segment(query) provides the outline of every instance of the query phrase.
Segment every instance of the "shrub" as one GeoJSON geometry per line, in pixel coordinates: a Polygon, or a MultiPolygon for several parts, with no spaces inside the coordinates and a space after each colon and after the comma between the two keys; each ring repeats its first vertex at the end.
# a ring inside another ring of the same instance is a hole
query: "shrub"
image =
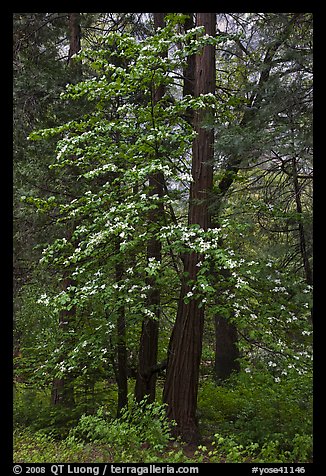
{"type": "Polygon", "coordinates": [[[222,436],[219,434],[215,434],[210,450],[205,446],[199,446],[195,454],[197,462],[209,461],[218,463],[222,462],[229,463],[249,462],[264,463],[298,463],[311,462],[311,456],[312,439],[307,435],[296,435],[293,442],[291,451],[282,451],[281,444],[278,440],[272,440],[264,443],[263,445],[253,442],[243,445],[238,441],[234,435],[226,436],[222,436]]]}
{"type": "Polygon", "coordinates": [[[93,400],[89,401],[89,396],[81,384],[80,385],[76,379],[74,387],[74,406],[68,408],[61,405],[52,405],[51,402],[50,388],[40,390],[22,383],[16,384],[14,390],[14,405],[13,420],[14,426],[24,427],[28,427],[33,431],[41,431],[57,439],[63,439],[67,437],[72,427],[76,426],[83,414],[96,412],[96,409],[100,407],[99,401],[104,402],[110,406],[112,412],[115,412],[117,391],[115,385],[105,386],[104,382],[97,382],[93,400]],[[105,392],[105,399],[102,397],[105,392]]]}
{"type": "MultiPolygon", "coordinates": [[[[275,381],[272,375],[266,372],[257,372],[256,375],[241,373],[233,377],[221,387],[211,382],[204,382],[199,391],[199,418],[205,436],[209,437],[218,431],[220,440],[218,454],[231,461],[235,462],[241,459],[245,455],[251,459],[263,462],[297,462],[311,461],[312,455],[312,390],[311,378],[309,374],[288,376],[280,381],[275,381]]],[[[217,457],[217,454],[211,456],[217,457]]]]}
{"type": "Polygon", "coordinates": [[[170,439],[170,429],[171,423],[167,420],[165,412],[165,407],[156,402],[148,403],[147,399],[139,403],[133,400],[131,400],[129,409],[125,409],[119,419],[111,419],[105,412],[103,407],[99,409],[95,415],[83,415],[80,419],[78,425],[71,431],[70,435],[83,441],[104,443],[119,449],[132,448],[140,448],[143,444],[154,450],[161,450],[166,446],[170,439]]]}

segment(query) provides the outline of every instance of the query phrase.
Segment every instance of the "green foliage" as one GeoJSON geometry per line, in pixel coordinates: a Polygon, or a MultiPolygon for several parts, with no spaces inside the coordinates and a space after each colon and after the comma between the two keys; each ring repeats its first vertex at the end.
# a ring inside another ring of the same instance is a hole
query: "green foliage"
{"type": "Polygon", "coordinates": [[[154,450],[162,450],[167,444],[171,438],[170,432],[171,424],[167,419],[165,413],[165,407],[156,402],[150,403],[145,399],[139,403],[131,400],[131,405],[129,409],[124,409],[120,418],[112,420],[105,412],[104,408],[100,408],[95,415],[83,415],[78,424],[71,432],[71,436],[80,440],[98,443],[105,443],[113,447],[117,450],[122,450],[128,447],[130,450],[139,448],[143,445],[147,445],[154,450]]]}
{"type": "Polygon", "coordinates": [[[44,415],[48,413],[50,400],[47,392],[40,392],[23,384],[14,384],[14,402],[13,420],[14,426],[20,425],[23,426],[31,426],[32,429],[40,429],[39,421],[43,419],[44,415]]]}
{"type": "Polygon", "coordinates": [[[227,220],[222,220],[220,238],[228,245],[215,249],[211,247],[209,253],[204,276],[206,280],[212,279],[214,289],[208,286],[209,292],[206,297],[206,314],[211,316],[220,315],[236,325],[239,336],[239,346],[244,366],[246,362],[248,372],[264,368],[269,370],[276,380],[296,369],[299,374],[312,370],[312,328],[311,319],[312,297],[312,286],[307,284],[301,275],[294,276],[291,270],[285,269],[277,258],[273,256],[258,255],[255,248],[243,250],[241,240],[247,242],[246,237],[250,235],[250,225],[238,225],[227,220]],[[215,277],[209,278],[209,271],[215,267],[215,277]]]}
{"type": "Polygon", "coordinates": [[[115,419],[116,395],[103,407],[104,395],[98,395],[97,412],[81,415],[85,408],[77,401],[75,412],[49,406],[49,395],[20,386],[16,394],[14,410],[15,438],[15,453],[17,461],[36,462],[38,458],[55,462],[55,454],[60,454],[60,461],[87,461],[87,454],[93,461],[150,462],[156,461],[183,462],[189,461],[206,462],[307,462],[312,461],[312,408],[311,379],[309,375],[298,377],[295,373],[278,383],[267,373],[258,372],[254,376],[243,371],[221,387],[208,380],[202,381],[199,390],[199,405],[198,414],[205,443],[189,458],[178,441],[171,443],[171,423],[165,417],[165,407],[156,402],[149,404],[145,401],[137,403],[129,396],[129,410],[124,410],[120,419],[115,419]]]}
{"type": "Polygon", "coordinates": [[[28,388],[22,384],[16,385],[14,403],[13,422],[15,428],[28,427],[29,431],[43,434],[57,439],[66,437],[72,425],[76,424],[82,413],[82,409],[78,405],[73,408],[69,408],[69,412],[66,407],[51,405],[50,400],[50,396],[48,391],[39,391],[33,388],[28,388]]]}
{"type": "MultiPolygon", "coordinates": [[[[134,403],[116,420],[116,385],[103,383],[115,378],[118,316],[123,308],[126,320],[128,363],[136,368],[142,320],[155,318],[155,310],[148,304],[153,284],[159,290],[161,311],[159,357],[165,359],[177,306],[178,292],[184,279],[190,287],[184,301],[196,300],[206,313],[203,358],[213,360],[213,318],[219,314],[238,327],[242,372],[220,387],[206,379],[199,390],[199,415],[204,434],[211,441],[197,449],[196,461],[259,462],[311,461],[311,395],[312,327],[310,321],[313,289],[305,283],[300,252],[298,226],[305,225],[308,256],[311,249],[311,188],[309,178],[311,167],[311,14],[300,14],[291,34],[278,50],[270,65],[264,63],[292,14],[242,14],[226,18],[225,30],[212,39],[199,27],[182,34],[183,14],[167,14],[167,26],[150,35],[135,35],[131,25],[108,33],[89,46],[87,34],[83,36],[83,51],[74,59],[82,64],[82,81],[77,82],[62,58],[62,39],[68,36],[65,14],[14,14],[15,39],[14,135],[15,157],[15,268],[17,289],[15,296],[15,377],[26,384],[16,384],[15,411],[15,444],[17,461],[154,461],[158,459],[175,462],[188,461],[178,442],[172,447],[164,408],[157,403],[134,403]],[[190,153],[195,132],[189,121],[189,112],[206,109],[215,113],[214,191],[210,199],[210,208],[216,228],[206,230],[185,224],[189,192],[192,181],[190,153]],[[196,53],[209,44],[217,45],[217,94],[182,96],[182,77],[188,55],[196,53]],[[54,378],[65,378],[73,388],[75,402],[73,408],[51,407],[49,390],[54,378]],[[182,274],[184,255],[200,253],[196,282],[182,274]],[[153,195],[148,184],[148,175],[164,175],[164,194],[153,195]],[[162,261],[147,257],[146,248],[150,240],[161,241],[162,261]],[[223,176],[234,182],[221,207],[219,184],[223,176]],[[293,157],[299,177],[301,198],[293,188],[293,157]],[[57,324],[69,312],[69,321],[65,330],[57,324]],[[164,96],[154,100],[156,90],[164,85],[164,96]],[[159,208],[164,212],[154,221],[148,218],[159,208]],[[303,212],[298,212],[297,198],[302,199],[303,212]],[[123,270],[121,279],[117,279],[117,265],[123,270]],[[68,275],[71,279],[70,285],[64,284],[68,275]],[[240,35],[240,25],[247,25],[240,35]]],[[[81,14],[83,21],[93,23],[90,14],[81,14]]]]}
{"type": "Polygon", "coordinates": [[[232,377],[224,386],[219,386],[208,381],[202,384],[199,395],[199,415],[203,429],[207,436],[217,430],[219,434],[216,453],[210,456],[218,458],[224,457],[229,462],[237,462],[251,459],[262,462],[299,462],[310,461],[312,457],[312,408],[311,375],[306,374],[299,377],[294,373],[278,383],[268,373],[258,372],[254,375],[243,372],[236,376],[232,377]]]}
{"type": "Polygon", "coordinates": [[[180,463],[195,462],[191,457],[186,456],[181,445],[177,443],[168,451],[158,451],[145,444],[140,447],[135,447],[129,443],[124,447],[114,446],[103,443],[98,443],[82,442],[71,435],[60,441],[55,440],[52,437],[41,432],[33,432],[29,429],[18,428],[14,432],[14,451],[13,460],[17,463],[41,463],[74,462],[78,463],[101,462],[106,463],[110,462],[133,463],[157,463],[158,461],[169,463],[180,463]]]}
{"type": "Polygon", "coordinates": [[[14,394],[13,423],[15,428],[28,427],[30,431],[41,432],[57,439],[63,439],[68,435],[71,428],[74,427],[85,412],[89,413],[93,413],[103,404],[110,406],[113,416],[116,411],[117,392],[116,385],[109,386],[104,382],[90,382],[81,378],[77,378],[73,383],[74,404],[69,407],[51,404],[51,395],[48,387],[40,390],[34,386],[21,383],[14,384],[14,394]]]}
{"type": "Polygon", "coordinates": [[[312,440],[311,435],[302,435],[296,434],[291,444],[291,450],[282,450],[280,442],[277,440],[268,441],[261,446],[257,443],[250,443],[243,445],[233,435],[224,437],[219,434],[215,434],[210,450],[205,446],[199,446],[195,454],[197,461],[202,462],[208,460],[213,463],[218,463],[222,462],[229,463],[286,463],[302,463],[311,462],[312,440]]]}
{"type": "MultiPolygon", "coordinates": [[[[154,318],[155,314],[147,301],[151,291],[148,281],[149,276],[160,287],[162,300],[175,296],[180,286],[179,273],[181,247],[190,249],[185,240],[193,231],[187,226],[180,240],[163,236],[162,229],[173,230],[175,224],[170,212],[173,206],[184,207],[182,191],[188,189],[192,180],[188,155],[195,132],[185,117],[189,109],[217,109],[218,102],[213,94],[174,99],[175,70],[185,65],[188,45],[193,53],[210,43],[226,42],[224,35],[214,38],[204,35],[203,28],[196,28],[184,34],[175,29],[175,20],[170,16],[166,27],[141,41],[131,35],[112,32],[101,39],[101,48],[84,48],[78,56],[90,76],[75,84],[69,84],[61,98],[70,103],[84,101],[88,108],[83,108],[78,118],[55,127],[33,132],[29,137],[31,141],[57,138],[57,157],[50,166],[51,171],[64,180],[69,177],[73,198],[67,199],[67,194],[51,195],[45,199],[26,195],[23,203],[32,205],[45,214],[53,213],[58,226],[65,225],[72,230],[69,239],[64,236],[55,237],[43,251],[41,262],[47,270],[54,269],[63,283],[68,272],[75,283],[42,294],[37,302],[44,305],[44,313],[50,312],[54,315],[70,311],[69,331],[57,332],[54,340],[44,339],[43,348],[50,357],[38,356],[41,363],[36,370],[37,378],[45,380],[50,377],[76,379],[82,374],[104,374],[109,368],[109,355],[114,355],[116,342],[115,328],[120,310],[124,308],[127,321],[135,330],[134,342],[138,340],[137,332],[143,319],[154,318]],[[152,194],[147,182],[149,174],[163,173],[166,186],[162,196],[152,194]],[[161,263],[146,256],[147,243],[152,239],[161,240],[163,253],[161,263]],[[148,219],[150,212],[161,206],[164,212],[155,223],[148,219]],[[162,84],[165,88],[164,96],[153,103],[153,94],[162,84]],[[117,266],[122,266],[125,270],[119,283],[114,272],[117,266]],[[55,340],[57,348],[52,347],[55,340]]],[[[199,251],[212,239],[213,231],[205,236],[197,229],[198,237],[193,246],[199,251]]],[[[201,289],[213,290],[203,276],[200,283],[201,289]]]]}
{"type": "Polygon", "coordinates": [[[69,438],[59,441],[40,431],[36,432],[29,429],[18,428],[14,432],[14,453],[13,458],[16,463],[41,463],[74,462],[78,463],[82,462],[87,463],[91,461],[102,462],[112,461],[112,455],[107,447],[103,448],[100,444],[95,447],[83,445],[73,438],[69,438]]]}

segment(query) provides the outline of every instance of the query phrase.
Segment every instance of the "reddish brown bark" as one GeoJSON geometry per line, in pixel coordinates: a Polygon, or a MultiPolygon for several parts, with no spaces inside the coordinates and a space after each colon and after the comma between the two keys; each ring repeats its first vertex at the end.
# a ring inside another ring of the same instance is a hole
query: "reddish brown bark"
{"type": "MultiPolygon", "coordinates": [[[[156,379],[157,375],[154,370],[157,364],[158,339],[159,331],[160,309],[160,291],[157,285],[155,277],[148,277],[146,282],[150,289],[147,300],[147,304],[155,314],[155,318],[144,318],[142,325],[142,331],[140,340],[139,355],[138,370],[135,389],[135,396],[137,401],[142,401],[147,394],[149,403],[155,400],[156,379]]],[[[150,175],[149,180],[150,191],[149,195],[157,194],[160,198],[163,194],[163,175],[160,173],[150,175]]],[[[147,259],[153,258],[157,261],[161,261],[161,243],[156,238],[152,238],[148,241],[147,248],[147,259]]],[[[163,214],[163,207],[160,203],[158,208],[150,211],[149,216],[150,223],[158,223],[163,214]]]]}
{"type": "MultiPolygon", "coordinates": [[[[199,371],[202,347],[204,316],[204,307],[199,307],[198,300],[191,300],[185,304],[184,299],[190,288],[186,280],[182,284],[176,319],[169,346],[167,374],[164,390],[164,402],[168,405],[167,410],[168,416],[177,422],[176,433],[188,442],[197,442],[199,437],[196,415],[199,371]]],[[[208,202],[213,183],[213,130],[204,126],[207,118],[206,111],[199,111],[194,115],[195,127],[198,134],[193,143],[192,158],[192,173],[193,181],[191,185],[188,218],[188,224],[197,224],[206,231],[210,224],[209,206],[208,202]]],[[[214,93],[215,87],[215,51],[214,46],[208,45],[195,57],[195,96],[207,93],[214,93]]],[[[197,264],[203,257],[196,252],[185,256],[184,265],[184,270],[188,280],[196,281],[198,268],[197,264]]],[[[197,25],[204,25],[207,34],[215,36],[215,13],[197,13],[197,25]]]]}
{"type": "Polygon", "coordinates": [[[81,48],[81,36],[80,17],[80,13],[69,13],[69,39],[70,45],[68,55],[68,61],[69,65],[72,61],[72,56],[79,52],[81,48]]]}
{"type": "Polygon", "coordinates": [[[216,340],[215,359],[215,377],[218,383],[230,377],[233,372],[238,372],[240,369],[239,358],[237,327],[223,316],[217,316],[215,318],[215,336],[216,340]]]}

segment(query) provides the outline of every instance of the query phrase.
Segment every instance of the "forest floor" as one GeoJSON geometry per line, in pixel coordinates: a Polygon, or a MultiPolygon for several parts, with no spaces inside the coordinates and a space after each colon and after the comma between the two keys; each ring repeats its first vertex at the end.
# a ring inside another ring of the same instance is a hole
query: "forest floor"
{"type": "Polygon", "coordinates": [[[80,410],[77,415],[56,411],[49,405],[49,393],[35,390],[21,384],[17,386],[14,404],[14,459],[15,463],[119,463],[244,463],[303,463],[312,461],[312,397],[310,377],[304,375],[278,383],[267,373],[258,373],[253,376],[242,374],[235,381],[223,386],[217,386],[209,380],[203,380],[199,389],[198,410],[199,427],[202,438],[199,445],[187,445],[179,440],[171,440],[163,408],[158,401],[153,407],[130,407],[124,418],[117,420],[109,413],[117,404],[105,386],[104,390],[108,401],[90,414],[80,410]]]}
{"type": "MultiPolygon", "coordinates": [[[[147,444],[143,444],[136,452],[132,451],[128,448],[121,452],[117,452],[117,450],[109,445],[92,443],[82,445],[72,442],[52,440],[44,435],[37,433],[33,435],[24,431],[20,433],[16,432],[15,438],[14,463],[56,463],[59,461],[61,463],[120,463],[124,462],[143,463],[212,463],[209,453],[217,449],[208,441],[204,444],[199,446],[192,444],[185,445],[178,442],[170,442],[167,446],[164,451],[156,451],[147,444]]],[[[216,461],[216,455],[213,462],[225,463],[225,459],[222,456],[219,461],[216,461]]]]}

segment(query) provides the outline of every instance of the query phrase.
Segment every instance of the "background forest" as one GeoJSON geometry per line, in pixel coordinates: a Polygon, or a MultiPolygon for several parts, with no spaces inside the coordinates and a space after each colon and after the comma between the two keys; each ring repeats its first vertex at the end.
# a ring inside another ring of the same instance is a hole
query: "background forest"
{"type": "Polygon", "coordinates": [[[17,13],[13,14],[14,113],[14,462],[312,462],[312,176],[312,13],[17,13]]]}

